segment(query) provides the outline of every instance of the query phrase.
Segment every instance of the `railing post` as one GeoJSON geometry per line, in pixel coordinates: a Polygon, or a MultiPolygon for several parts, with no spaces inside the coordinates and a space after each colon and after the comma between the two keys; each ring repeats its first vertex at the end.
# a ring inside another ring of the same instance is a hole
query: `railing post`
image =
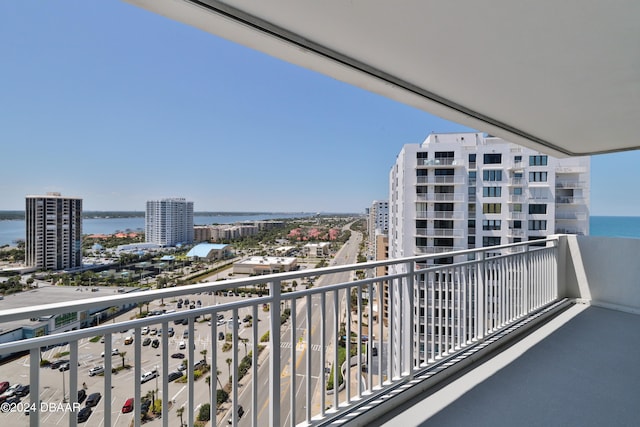
{"type": "Polygon", "coordinates": [[[480,340],[484,338],[486,327],[485,312],[486,314],[485,287],[485,251],[481,251],[477,253],[478,257],[476,280],[477,285],[476,294],[477,305],[476,309],[477,315],[477,339],[480,340]]]}
{"type": "Polygon", "coordinates": [[[280,317],[281,283],[279,279],[275,279],[271,284],[270,293],[271,298],[270,315],[270,327],[269,342],[270,346],[269,375],[270,390],[269,393],[269,426],[281,426],[280,415],[280,360],[281,356],[280,327],[280,317]]]}
{"type": "Polygon", "coordinates": [[[414,287],[415,265],[413,261],[409,261],[407,267],[407,275],[404,282],[403,299],[406,301],[403,305],[403,359],[402,357],[404,371],[403,376],[407,375],[409,379],[413,378],[415,351],[413,347],[414,339],[413,325],[414,321],[414,287]]]}
{"type": "Polygon", "coordinates": [[[29,418],[30,427],[38,427],[40,424],[40,414],[39,410],[40,406],[39,380],[40,358],[40,347],[30,349],[29,371],[30,369],[30,388],[31,392],[30,394],[31,400],[30,402],[32,407],[36,410],[30,411],[29,418]]]}
{"type": "Polygon", "coordinates": [[[530,258],[529,249],[529,245],[525,245],[525,250],[523,266],[523,308],[522,315],[526,315],[530,310],[530,287],[529,268],[530,258]]]}

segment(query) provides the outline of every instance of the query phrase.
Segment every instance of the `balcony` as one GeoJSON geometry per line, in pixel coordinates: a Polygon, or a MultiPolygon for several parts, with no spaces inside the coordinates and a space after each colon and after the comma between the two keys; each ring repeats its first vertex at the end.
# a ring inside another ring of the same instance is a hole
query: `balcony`
{"type": "Polygon", "coordinates": [[[585,188],[587,187],[587,183],[583,181],[577,180],[556,180],[555,187],[561,189],[570,189],[585,188]]]}
{"type": "Polygon", "coordinates": [[[464,166],[464,162],[460,159],[448,158],[442,158],[438,159],[417,159],[417,164],[418,168],[429,167],[454,166],[464,166]]]}
{"type": "Polygon", "coordinates": [[[555,200],[556,205],[557,204],[584,204],[586,203],[586,199],[582,197],[566,196],[557,196],[555,200]]]}
{"type": "Polygon", "coordinates": [[[416,195],[416,201],[419,202],[430,202],[428,201],[435,202],[463,202],[464,198],[462,194],[458,193],[420,193],[416,195]]]}
{"type": "MultiPolygon", "coordinates": [[[[388,425],[416,424],[498,425],[634,425],[637,420],[637,397],[640,391],[636,357],[640,343],[640,293],[638,289],[640,240],[560,235],[538,241],[456,252],[470,261],[449,265],[429,265],[439,254],[208,283],[34,306],[0,311],[0,323],[3,327],[11,322],[70,313],[85,313],[107,307],[131,306],[135,314],[137,304],[230,289],[265,289],[265,294],[152,317],[128,320],[0,344],[0,355],[27,353],[2,367],[7,376],[9,367],[31,387],[31,404],[62,403],[64,385],[48,380],[46,369],[39,367],[41,347],[69,352],[70,370],[55,375],[67,379],[65,395],[72,404],[85,377],[88,339],[104,334],[104,344],[95,344],[108,354],[124,329],[132,332],[133,344],[126,347],[131,373],[110,374],[120,363],[118,356],[104,358],[105,376],[94,378],[103,397],[90,421],[104,425],[140,425],[140,405],[135,405],[131,417],[120,413],[122,402],[112,399],[124,380],[141,377],[149,354],[141,345],[143,328],[159,325],[164,331],[178,319],[187,319],[186,359],[197,361],[204,342],[208,361],[220,360],[217,340],[203,340],[203,336],[216,337],[223,329],[231,334],[231,352],[220,356],[229,360],[231,403],[224,403],[216,422],[238,424],[237,406],[244,406],[243,423],[278,425],[388,425]],[[235,318],[242,312],[264,320],[270,332],[265,350],[260,353],[258,328],[198,322],[222,313],[235,318]],[[388,276],[353,280],[356,270],[390,267],[388,276]],[[284,293],[282,283],[314,278],[315,287],[284,293]],[[339,393],[325,394],[330,375],[336,385],[344,377],[339,393]],[[251,362],[244,378],[239,378],[241,360],[245,353],[251,362]],[[378,321],[378,307],[388,307],[388,325],[378,321]],[[349,363],[339,364],[340,349],[353,356],[349,363]],[[281,312],[291,312],[281,323],[281,312]],[[389,298],[382,302],[383,286],[389,298]],[[485,408],[499,408],[498,414],[485,408]]],[[[149,425],[175,425],[178,419],[172,399],[181,387],[186,398],[184,420],[194,426],[196,407],[206,402],[217,409],[216,392],[228,377],[226,366],[210,371],[210,395],[204,389],[203,379],[195,380],[196,367],[189,362],[184,385],[168,383],[170,341],[162,338],[156,351],[160,377],[156,387],[164,416],[149,425]]],[[[40,409],[29,414],[0,413],[7,426],[27,418],[31,426],[76,425],[76,411],[62,412],[56,417],[40,409]]],[[[131,396],[140,397],[144,386],[138,381],[131,381],[131,396]]]]}
{"type": "Polygon", "coordinates": [[[465,183],[465,178],[461,176],[417,176],[416,179],[417,179],[416,184],[426,184],[430,185],[441,184],[448,184],[461,185],[465,183]]]}
{"type": "Polygon", "coordinates": [[[462,229],[456,228],[416,228],[416,236],[442,237],[462,237],[463,232],[462,229]]]}
{"type": "Polygon", "coordinates": [[[464,219],[464,211],[420,211],[416,213],[416,219],[447,219],[460,220],[464,219]]]}

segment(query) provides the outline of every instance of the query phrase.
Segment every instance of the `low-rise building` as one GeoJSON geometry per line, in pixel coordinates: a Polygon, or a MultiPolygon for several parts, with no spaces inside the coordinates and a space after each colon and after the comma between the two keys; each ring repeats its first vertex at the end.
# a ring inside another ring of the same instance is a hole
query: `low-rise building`
{"type": "Polygon", "coordinates": [[[297,269],[297,259],[294,257],[277,257],[255,256],[234,263],[233,268],[233,274],[244,274],[257,275],[268,274],[292,271],[297,269]]]}
{"type": "Polygon", "coordinates": [[[231,257],[231,246],[224,244],[220,244],[202,243],[195,246],[185,255],[189,258],[197,258],[211,260],[209,261],[216,260],[225,259],[231,257]]]}
{"type": "Polygon", "coordinates": [[[324,256],[329,254],[330,248],[330,242],[320,242],[318,243],[310,243],[306,244],[303,248],[306,254],[310,256],[324,256]]]}

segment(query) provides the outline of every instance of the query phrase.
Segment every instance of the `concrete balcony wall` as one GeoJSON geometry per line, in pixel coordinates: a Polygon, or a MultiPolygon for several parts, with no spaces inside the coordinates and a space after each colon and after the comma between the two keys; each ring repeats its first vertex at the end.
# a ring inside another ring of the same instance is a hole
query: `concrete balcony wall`
{"type": "Polygon", "coordinates": [[[597,237],[567,235],[560,238],[559,264],[559,278],[560,294],[572,298],[576,298],[588,301],[592,304],[640,314],[640,263],[638,263],[638,254],[640,254],[640,239],[597,237]]]}

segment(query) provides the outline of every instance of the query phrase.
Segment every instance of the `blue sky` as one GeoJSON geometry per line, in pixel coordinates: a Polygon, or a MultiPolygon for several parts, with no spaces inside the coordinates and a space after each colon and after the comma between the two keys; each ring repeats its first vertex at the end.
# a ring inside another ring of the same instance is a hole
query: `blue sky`
{"type": "MultiPolygon", "coordinates": [[[[145,200],[162,197],[184,197],[195,202],[196,211],[298,211],[361,212],[375,199],[388,198],[388,171],[404,143],[419,143],[431,132],[465,131],[469,129],[221,39],[122,2],[57,1],[0,2],[0,30],[2,62],[0,69],[0,195],[0,209],[24,209],[24,195],[55,191],[84,198],[84,210],[143,210],[145,200]]],[[[592,215],[640,215],[636,185],[640,178],[640,151],[592,158],[592,215]]]]}

